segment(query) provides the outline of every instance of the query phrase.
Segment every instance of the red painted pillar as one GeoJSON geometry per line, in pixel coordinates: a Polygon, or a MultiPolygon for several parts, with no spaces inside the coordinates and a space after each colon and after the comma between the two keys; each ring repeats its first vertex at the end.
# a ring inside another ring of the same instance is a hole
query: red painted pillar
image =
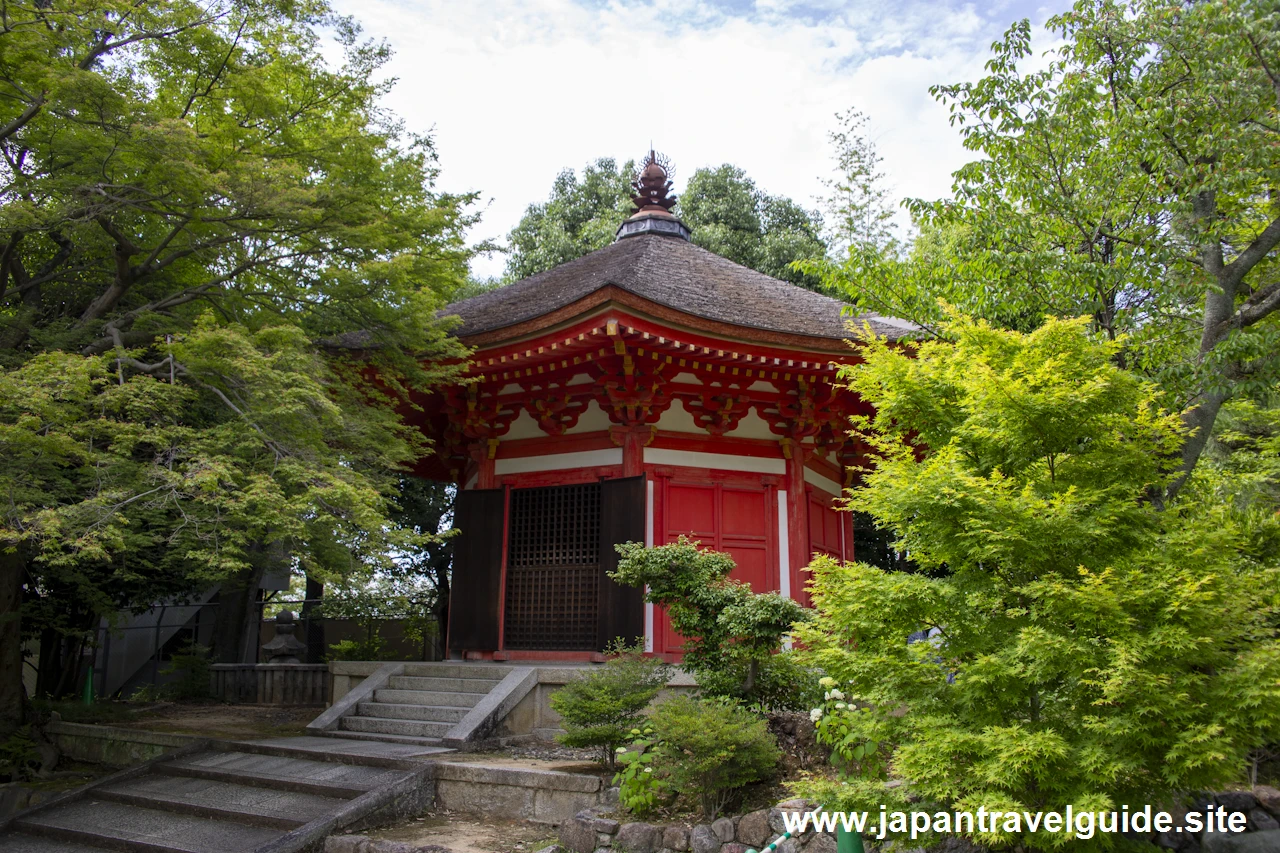
{"type": "Polygon", "coordinates": [[[492,489],[497,487],[495,457],[498,444],[498,439],[489,439],[489,440],[472,444],[469,449],[472,457],[476,462],[478,466],[476,489],[492,489]]]}
{"type": "Polygon", "coordinates": [[[614,426],[610,428],[610,436],[615,445],[621,446],[623,453],[623,476],[627,478],[642,475],[644,457],[643,448],[653,439],[655,429],[652,425],[637,424],[628,426],[614,426]]]}
{"type": "Polygon", "coordinates": [[[790,541],[786,544],[790,566],[792,597],[799,601],[804,601],[803,582],[808,578],[802,571],[810,561],[807,488],[804,478],[804,458],[807,450],[797,441],[785,438],[781,443],[786,460],[785,485],[787,496],[787,527],[790,541]]]}

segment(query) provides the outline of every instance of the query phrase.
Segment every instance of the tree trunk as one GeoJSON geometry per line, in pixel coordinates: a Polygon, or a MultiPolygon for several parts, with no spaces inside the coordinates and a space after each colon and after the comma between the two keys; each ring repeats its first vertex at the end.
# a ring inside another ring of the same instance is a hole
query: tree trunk
{"type": "Polygon", "coordinates": [[[23,683],[23,649],[20,613],[25,565],[15,543],[0,543],[0,739],[5,738],[25,722],[25,689],[23,683]]]}

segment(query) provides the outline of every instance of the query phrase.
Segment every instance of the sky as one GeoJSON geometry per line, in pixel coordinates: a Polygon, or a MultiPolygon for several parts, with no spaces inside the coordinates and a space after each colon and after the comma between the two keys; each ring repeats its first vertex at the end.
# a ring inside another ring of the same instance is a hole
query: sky
{"type": "MultiPolygon", "coordinates": [[[[1066,0],[994,0],[990,3],[914,0],[389,0],[334,0],[335,10],[359,19],[368,37],[389,42],[396,54],[386,70],[399,81],[384,101],[416,133],[431,132],[439,158],[441,191],[480,193],[483,217],[470,239],[503,241],[529,204],[546,199],[557,173],[606,157],[640,160],[651,144],[674,163],[676,190],[700,167],[731,163],[744,169],[762,190],[813,207],[833,169],[828,134],[837,127],[835,113],[855,107],[870,117],[867,132],[882,157],[888,185],[895,197],[939,198],[949,194],[951,172],[972,158],[929,86],[978,79],[993,43],[1016,19],[1029,18],[1036,29],[1037,54],[1054,44],[1041,27],[1049,17],[1070,7],[1066,0]]],[[[471,272],[481,278],[500,275],[506,260],[498,254],[475,259],[471,272]]]]}

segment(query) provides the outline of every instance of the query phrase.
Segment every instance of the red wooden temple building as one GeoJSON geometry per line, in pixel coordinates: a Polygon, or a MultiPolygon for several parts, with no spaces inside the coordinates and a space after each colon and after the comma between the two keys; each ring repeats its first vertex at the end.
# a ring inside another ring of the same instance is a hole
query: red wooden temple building
{"type": "MultiPolygon", "coordinates": [[[[689,242],[690,231],[673,213],[667,172],[651,152],[635,184],[637,212],[619,226],[615,242],[575,261],[450,306],[443,313],[462,318],[455,334],[473,348],[468,381],[429,400],[424,427],[437,443],[418,473],[459,483],[448,649],[452,657],[589,659],[615,637],[643,638],[647,651],[676,659],[681,640],[638,590],[618,586],[605,574],[616,566],[615,543],[666,544],[683,534],[733,556],[737,579],[805,601],[803,569],[816,552],[852,559],[855,545],[849,514],[832,509],[858,451],[846,434],[848,417],[866,405],[836,384],[836,365],[856,360],[840,302],[730,262],[689,242]]],[[[904,321],[865,314],[875,332],[896,339],[912,330],[904,321]]]]}

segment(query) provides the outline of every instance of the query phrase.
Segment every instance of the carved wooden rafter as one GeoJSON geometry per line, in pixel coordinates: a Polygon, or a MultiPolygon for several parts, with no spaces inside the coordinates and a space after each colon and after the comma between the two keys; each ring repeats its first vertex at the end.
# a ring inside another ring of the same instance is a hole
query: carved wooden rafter
{"type": "Polygon", "coordinates": [[[614,339],[615,356],[596,362],[600,372],[595,388],[597,401],[615,423],[626,426],[656,423],[673,401],[666,388],[668,380],[663,374],[668,364],[656,360],[636,358],[626,347],[622,339],[614,339]]]}
{"type": "Polygon", "coordinates": [[[699,394],[682,396],[685,407],[690,413],[697,425],[715,437],[720,437],[736,428],[743,417],[749,413],[752,403],[749,395],[746,395],[740,385],[708,385],[699,394]]]}
{"type": "Polygon", "coordinates": [[[530,395],[525,403],[525,408],[536,421],[544,432],[550,435],[559,436],[576,425],[582,413],[588,408],[591,398],[590,389],[583,390],[582,386],[567,386],[557,383],[523,385],[521,387],[530,395]]]}

